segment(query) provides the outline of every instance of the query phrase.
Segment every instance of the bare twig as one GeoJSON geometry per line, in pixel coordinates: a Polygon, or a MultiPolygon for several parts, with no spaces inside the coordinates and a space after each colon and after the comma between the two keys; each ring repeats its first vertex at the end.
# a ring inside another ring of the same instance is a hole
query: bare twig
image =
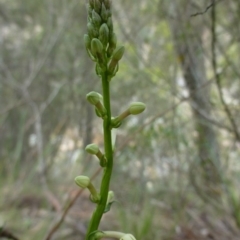
{"type": "Polygon", "coordinates": [[[190,15],[190,17],[195,17],[196,16],[205,14],[210,8],[212,8],[215,3],[215,1],[213,0],[211,4],[207,6],[205,10],[201,12],[197,12],[193,14],[190,15]]]}
{"type": "Polygon", "coordinates": [[[205,111],[198,107],[196,103],[192,102],[190,102],[190,104],[198,113],[199,114],[206,120],[210,123],[205,123],[208,124],[212,124],[218,127],[219,128],[226,130],[229,132],[233,133],[233,129],[230,127],[224,124],[217,121],[209,116],[205,111]]]}

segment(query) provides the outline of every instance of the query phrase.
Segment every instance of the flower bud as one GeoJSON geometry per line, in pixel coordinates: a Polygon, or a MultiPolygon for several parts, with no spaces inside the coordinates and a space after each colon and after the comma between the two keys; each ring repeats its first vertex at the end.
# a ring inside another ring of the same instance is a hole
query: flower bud
{"type": "Polygon", "coordinates": [[[90,38],[90,39],[95,38],[97,38],[99,34],[97,28],[96,30],[91,22],[88,22],[87,25],[88,30],[88,34],[90,38]]]}
{"type": "Polygon", "coordinates": [[[118,47],[113,53],[113,55],[112,59],[119,61],[122,57],[124,53],[125,49],[124,46],[120,46],[122,47],[118,47]]]}
{"type": "Polygon", "coordinates": [[[90,144],[86,146],[85,151],[89,153],[90,154],[96,155],[99,151],[99,149],[98,145],[94,144],[90,144]]]}
{"type": "Polygon", "coordinates": [[[91,18],[92,18],[93,5],[92,7],[91,4],[89,4],[87,5],[88,17],[91,18]]]}
{"type": "Polygon", "coordinates": [[[91,47],[91,41],[89,35],[85,34],[84,35],[84,39],[85,47],[88,49],[92,48],[91,47]]]}
{"type": "Polygon", "coordinates": [[[95,27],[99,27],[101,24],[102,20],[99,14],[94,10],[92,12],[92,20],[95,27]]]}
{"type": "MultiPolygon", "coordinates": [[[[109,43],[111,46],[112,47],[115,49],[117,44],[117,37],[115,33],[113,33],[115,32],[111,33],[109,40],[109,43]]],[[[108,25],[108,27],[110,31],[110,27],[108,25]]]]}
{"type": "Polygon", "coordinates": [[[104,4],[105,5],[107,9],[111,9],[111,0],[103,0],[104,4]]]}
{"type": "Polygon", "coordinates": [[[112,18],[110,17],[108,17],[107,22],[107,24],[109,28],[110,32],[114,31],[113,30],[113,25],[112,18]]]}
{"type": "Polygon", "coordinates": [[[107,46],[109,39],[109,31],[108,27],[106,23],[105,23],[103,24],[102,24],[99,30],[99,39],[105,48],[107,46]]]}
{"type": "Polygon", "coordinates": [[[140,102],[134,102],[132,103],[131,103],[128,109],[130,113],[130,114],[135,115],[139,114],[145,110],[146,106],[144,103],[140,102]]]}
{"type": "Polygon", "coordinates": [[[102,54],[103,48],[103,46],[100,40],[96,38],[93,38],[91,42],[91,52],[94,57],[98,56],[96,55],[98,54],[102,54]]]}
{"type": "Polygon", "coordinates": [[[96,155],[100,162],[100,165],[103,167],[105,167],[107,160],[105,156],[100,150],[98,146],[99,145],[94,144],[90,144],[86,146],[85,151],[89,153],[89,154],[96,155]]]}
{"type": "Polygon", "coordinates": [[[108,12],[104,4],[105,3],[102,3],[101,14],[100,14],[103,21],[107,22],[108,18],[108,12]]]}
{"type": "Polygon", "coordinates": [[[127,234],[123,235],[120,239],[121,240],[136,240],[135,237],[131,234],[127,234]]]}
{"type": "Polygon", "coordinates": [[[87,188],[90,184],[90,178],[86,176],[78,176],[75,178],[75,182],[79,187],[83,188],[87,188]]]}
{"type": "Polygon", "coordinates": [[[108,193],[107,204],[112,203],[114,200],[114,192],[113,191],[109,191],[108,193]]]}
{"type": "Polygon", "coordinates": [[[116,73],[118,70],[118,61],[113,59],[112,59],[108,66],[108,70],[109,74],[113,77],[116,73]]]}
{"type": "Polygon", "coordinates": [[[103,105],[101,101],[102,99],[102,95],[96,92],[92,91],[93,92],[88,93],[86,97],[90,104],[94,105],[98,112],[97,111],[97,116],[99,116],[99,115],[103,118],[107,113],[106,109],[103,105]]]}
{"type": "Polygon", "coordinates": [[[94,10],[98,13],[102,12],[101,11],[101,4],[100,0],[94,0],[94,10]]]}
{"type": "Polygon", "coordinates": [[[75,182],[79,187],[84,188],[88,188],[88,190],[89,190],[91,194],[90,197],[91,201],[95,203],[99,202],[101,197],[100,196],[91,182],[90,178],[86,176],[78,176],[75,178],[75,182]]]}
{"type": "Polygon", "coordinates": [[[93,91],[89,93],[86,95],[86,97],[90,104],[95,105],[102,99],[102,95],[96,92],[93,91]]]}
{"type": "MultiPolygon", "coordinates": [[[[107,51],[107,56],[110,57],[111,57],[113,53],[116,48],[117,40],[116,34],[114,33],[112,33],[111,35],[110,33],[109,41],[109,45],[107,51]]],[[[110,27],[109,30],[111,32],[110,27]]]]}
{"type": "Polygon", "coordinates": [[[109,191],[108,194],[108,196],[106,206],[104,212],[105,213],[109,211],[110,211],[111,207],[114,202],[114,192],[113,191],[109,191]]]}

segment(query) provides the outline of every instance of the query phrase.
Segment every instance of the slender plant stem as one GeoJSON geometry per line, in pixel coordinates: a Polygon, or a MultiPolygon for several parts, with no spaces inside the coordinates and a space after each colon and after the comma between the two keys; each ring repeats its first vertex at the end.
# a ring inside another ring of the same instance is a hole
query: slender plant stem
{"type": "Polygon", "coordinates": [[[104,72],[102,75],[103,100],[103,101],[105,109],[106,107],[107,112],[107,116],[104,120],[103,123],[105,151],[105,155],[107,160],[106,168],[105,166],[101,184],[100,193],[101,198],[94,212],[90,221],[86,236],[86,240],[89,240],[89,235],[93,232],[97,230],[99,225],[106,206],[107,199],[108,195],[110,181],[112,172],[113,162],[113,152],[112,148],[111,131],[111,114],[110,93],[110,88],[108,78],[108,73],[104,72]]]}

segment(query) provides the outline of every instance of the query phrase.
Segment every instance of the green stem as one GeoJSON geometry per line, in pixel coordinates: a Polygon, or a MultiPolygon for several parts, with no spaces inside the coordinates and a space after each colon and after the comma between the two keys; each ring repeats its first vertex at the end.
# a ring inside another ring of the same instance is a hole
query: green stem
{"type": "Polygon", "coordinates": [[[103,100],[103,101],[105,109],[106,107],[107,112],[107,116],[104,120],[103,122],[104,138],[105,154],[107,161],[106,168],[105,166],[101,184],[100,193],[101,198],[93,214],[89,224],[88,230],[86,236],[86,240],[90,240],[89,235],[93,232],[97,230],[101,220],[103,214],[105,209],[108,196],[109,186],[112,172],[113,162],[113,152],[112,148],[111,131],[111,114],[110,93],[110,88],[108,78],[108,73],[104,72],[102,75],[103,100]]]}

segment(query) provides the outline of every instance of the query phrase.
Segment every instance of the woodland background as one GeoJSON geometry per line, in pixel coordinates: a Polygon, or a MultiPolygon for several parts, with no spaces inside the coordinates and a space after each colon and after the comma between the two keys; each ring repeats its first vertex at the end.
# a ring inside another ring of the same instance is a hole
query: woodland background
{"type": "MultiPolygon", "coordinates": [[[[112,81],[112,111],[115,116],[127,107],[131,101],[146,102],[147,108],[143,114],[128,119],[117,131],[114,172],[111,187],[118,201],[104,217],[101,228],[130,232],[140,240],[206,240],[210,239],[225,240],[240,239],[240,191],[239,187],[240,171],[240,7],[240,0],[198,0],[154,0],[150,1],[140,0],[114,0],[113,5],[113,19],[119,45],[124,45],[126,50],[117,75],[112,81]]],[[[100,82],[94,72],[94,66],[88,57],[83,42],[83,36],[86,32],[87,16],[84,0],[0,0],[0,236],[10,233],[22,240],[83,239],[88,221],[94,208],[87,192],[80,192],[73,180],[79,174],[95,176],[94,183],[98,186],[101,173],[97,173],[99,166],[97,160],[84,152],[85,145],[93,142],[102,145],[101,120],[96,118],[92,107],[84,98],[89,91],[100,91],[100,82]],[[75,195],[79,196],[67,213],[62,224],[53,229],[69,203],[73,203],[75,195]]]]}

